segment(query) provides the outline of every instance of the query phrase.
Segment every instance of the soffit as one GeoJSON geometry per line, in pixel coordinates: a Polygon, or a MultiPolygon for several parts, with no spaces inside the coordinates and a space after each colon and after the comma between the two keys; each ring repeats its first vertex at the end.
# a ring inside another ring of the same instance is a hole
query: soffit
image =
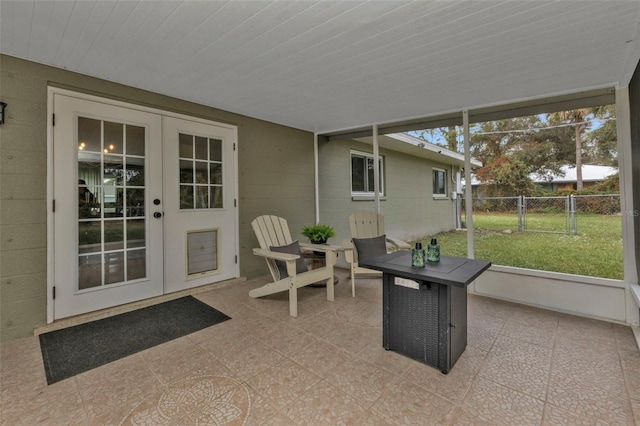
{"type": "Polygon", "coordinates": [[[370,124],[419,121],[420,117],[443,116],[457,111],[491,108],[495,106],[628,84],[640,56],[640,4],[637,0],[574,2],[536,1],[306,1],[123,1],[0,1],[0,53],[45,64],[297,128],[322,133],[362,127],[370,124]]]}
{"type": "MultiPolygon", "coordinates": [[[[464,167],[465,163],[464,155],[459,153],[454,152],[440,146],[428,143],[413,137],[406,134],[388,134],[386,135],[379,135],[378,142],[380,148],[402,153],[444,164],[464,167]]],[[[356,141],[369,145],[373,145],[373,138],[369,136],[353,139],[356,141]]],[[[482,163],[474,159],[471,159],[472,168],[481,167],[482,163]]]]}

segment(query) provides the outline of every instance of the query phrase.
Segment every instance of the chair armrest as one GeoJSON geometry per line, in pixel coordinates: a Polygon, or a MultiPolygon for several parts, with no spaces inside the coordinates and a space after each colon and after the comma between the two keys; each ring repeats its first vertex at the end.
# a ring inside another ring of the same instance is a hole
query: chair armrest
{"type": "Polygon", "coordinates": [[[395,239],[390,237],[386,237],[386,240],[393,245],[398,249],[404,250],[408,250],[412,248],[408,243],[401,240],[395,239]]]}
{"type": "Polygon", "coordinates": [[[294,261],[300,257],[299,255],[295,254],[276,252],[270,250],[258,248],[253,248],[253,254],[271,259],[285,261],[294,261]]]}
{"type": "Polygon", "coordinates": [[[344,241],[343,242],[343,248],[345,255],[345,259],[349,264],[354,263],[355,259],[355,247],[352,241],[350,240],[346,240],[344,241]]]}

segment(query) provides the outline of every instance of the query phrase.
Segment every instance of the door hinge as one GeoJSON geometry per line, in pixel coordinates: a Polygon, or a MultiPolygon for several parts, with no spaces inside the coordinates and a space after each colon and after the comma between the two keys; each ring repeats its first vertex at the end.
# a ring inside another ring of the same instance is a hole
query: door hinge
{"type": "Polygon", "coordinates": [[[233,143],[233,151],[236,151],[236,143],[233,143]]]}
{"type": "Polygon", "coordinates": [[[239,256],[235,255],[235,264],[239,263],[238,262],[238,257],[239,256]]]}
{"type": "Polygon", "coordinates": [[[55,114],[52,114],[52,126],[55,126],[55,114]]]}
{"type": "Polygon", "coordinates": [[[237,199],[234,199],[234,207],[237,207],[237,199]]]}
{"type": "Polygon", "coordinates": [[[56,288],[54,285],[52,293],[53,299],[57,298],[56,297],[56,288]]]}
{"type": "Polygon", "coordinates": [[[52,202],[52,212],[55,212],[55,199],[53,199],[52,202]]]}

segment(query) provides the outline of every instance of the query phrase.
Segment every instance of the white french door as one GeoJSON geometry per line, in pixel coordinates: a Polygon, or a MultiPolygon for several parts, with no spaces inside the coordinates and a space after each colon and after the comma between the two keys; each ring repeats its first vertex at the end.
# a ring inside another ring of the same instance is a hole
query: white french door
{"type": "Polygon", "coordinates": [[[165,199],[163,210],[164,214],[165,250],[165,283],[167,292],[199,286],[212,282],[237,277],[236,250],[237,235],[235,197],[235,128],[163,116],[164,154],[164,177],[165,199]]]}
{"type": "Polygon", "coordinates": [[[236,186],[235,127],[170,117],[121,104],[58,93],[54,93],[52,102],[55,121],[52,131],[53,172],[51,189],[55,207],[52,217],[53,237],[51,260],[53,267],[53,320],[110,307],[234,277],[238,275],[236,210],[234,206],[236,186]]]}

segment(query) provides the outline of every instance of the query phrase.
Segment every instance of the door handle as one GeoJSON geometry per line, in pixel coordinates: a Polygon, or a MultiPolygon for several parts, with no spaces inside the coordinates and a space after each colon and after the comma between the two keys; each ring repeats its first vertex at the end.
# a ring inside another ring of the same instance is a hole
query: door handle
{"type": "Polygon", "coordinates": [[[154,212],[153,216],[155,217],[153,218],[157,218],[157,219],[162,217],[163,214],[160,212],[154,212]]]}

